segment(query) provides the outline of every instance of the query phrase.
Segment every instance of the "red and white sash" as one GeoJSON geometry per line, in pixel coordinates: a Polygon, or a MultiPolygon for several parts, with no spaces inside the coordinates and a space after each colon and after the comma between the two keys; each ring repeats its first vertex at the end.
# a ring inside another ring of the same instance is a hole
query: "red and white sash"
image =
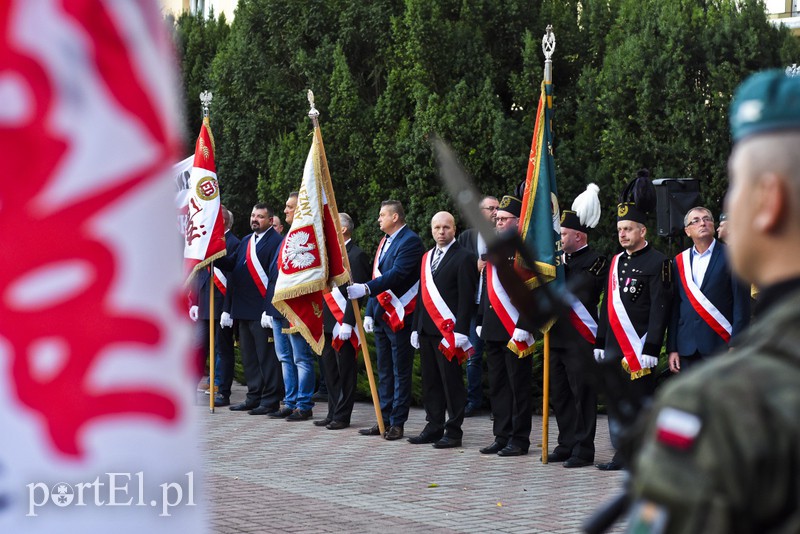
{"type": "MultiPolygon", "coordinates": [[[[346,341],[338,338],[344,318],[347,302],[345,298],[338,289],[335,288],[323,294],[326,305],[333,315],[337,322],[333,329],[331,345],[338,353],[346,341]]],[[[360,339],[358,329],[354,327],[353,332],[349,340],[357,353],[360,348],[360,339]]]]}
{"type": "MultiPolygon", "coordinates": [[[[512,336],[517,324],[519,317],[519,313],[512,303],[507,293],[500,282],[495,269],[491,263],[487,263],[485,268],[487,276],[487,294],[495,312],[509,335],[512,336]]],[[[534,345],[516,341],[512,338],[508,343],[508,348],[521,358],[533,353],[534,345]]]]}
{"type": "Polygon", "coordinates": [[[422,259],[421,276],[421,297],[424,306],[437,328],[443,337],[439,345],[439,349],[450,362],[456,356],[461,364],[476,351],[469,343],[466,350],[456,346],[454,331],[456,318],[445,302],[432,279],[432,275],[429,258],[431,251],[427,251],[422,259]]]}
{"type": "MultiPolygon", "coordinates": [[[[404,294],[398,298],[392,290],[385,291],[377,295],[377,301],[385,311],[383,318],[393,332],[397,332],[403,329],[405,316],[411,314],[414,310],[416,306],[419,282],[417,282],[404,294]]],[[[383,247],[386,237],[384,236],[379,245],[375,257],[373,265],[373,279],[380,277],[381,273],[378,267],[380,253],[383,247]]]]}
{"type": "Polygon", "coordinates": [[[607,292],[608,296],[608,318],[610,326],[623,354],[623,365],[630,374],[632,380],[650,373],[650,369],[643,369],[639,361],[639,355],[641,355],[646,335],[639,337],[626,311],[621,299],[618,278],[618,261],[623,252],[612,257],[607,292]]]}
{"type": "Polygon", "coordinates": [[[269,283],[269,279],[267,274],[264,270],[257,256],[256,249],[256,235],[255,233],[251,235],[246,253],[246,264],[252,278],[262,297],[266,297],[267,287],[269,283]]]}
{"type": "Polygon", "coordinates": [[[214,266],[213,271],[213,282],[222,295],[225,296],[227,289],[227,281],[226,277],[220,269],[214,266]]]}
{"type": "Polygon", "coordinates": [[[584,339],[591,344],[595,344],[598,324],[584,305],[573,293],[566,291],[565,296],[570,305],[569,319],[571,323],[584,339]]]}
{"type": "Polygon", "coordinates": [[[732,334],[732,327],[729,321],[725,317],[703,293],[694,281],[691,275],[690,260],[691,249],[687,249],[676,257],[676,264],[680,280],[691,305],[701,318],[728,344],[732,334]]]}

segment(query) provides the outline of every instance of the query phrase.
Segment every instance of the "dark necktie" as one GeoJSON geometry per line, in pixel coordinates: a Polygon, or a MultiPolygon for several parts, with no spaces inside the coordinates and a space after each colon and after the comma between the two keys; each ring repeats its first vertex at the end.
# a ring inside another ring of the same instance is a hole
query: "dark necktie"
{"type": "Polygon", "coordinates": [[[435,274],[442,256],[442,249],[437,248],[437,249],[431,264],[431,270],[432,274],[435,274]]]}

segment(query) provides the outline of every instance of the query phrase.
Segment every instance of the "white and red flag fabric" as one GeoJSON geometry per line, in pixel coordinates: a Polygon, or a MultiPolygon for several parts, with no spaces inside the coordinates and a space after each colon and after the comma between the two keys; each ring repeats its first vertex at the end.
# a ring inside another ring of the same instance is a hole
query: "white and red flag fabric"
{"type": "Polygon", "coordinates": [[[8,240],[0,261],[0,422],[4,437],[0,451],[0,533],[103,532],[203,532],[200,497],[196,424],[191,405],[195,381],[189,348],[191,331],[180,303],[184,279],[180,243],[175,237],[174,184],[169,172],[179,144],[177,79],[172,45],[157,1],[7,0],[0,2],[0,156],[7,177],[0,192],[0,227],[8,240]]]}
{"type": "Polygon", "coordinates": [[[276,309],[287,318],[317,354],[321,354],[324,343],[323,320],[323,291],[349,282],[349,274],[345,268],[340,241],[338,214],[319,127],[315,127],[312,144],[305,165],[292,225],[283,242],[278,259],[278,274],[272,303],[276,309]]]}
{"type": "Polygon", "coordinates": [[[200,132],[196,142],[195,153],[189,180],[187,195],[187,206],[184,255],[189,276],[193,275],[196,271],[203,268],[215,259],[224,256],[226,252],[224,235],[225,231],[221,208],[220,190],[215,167],[213,138],[211,132],[208,117],[204,117],[200,132]]]}

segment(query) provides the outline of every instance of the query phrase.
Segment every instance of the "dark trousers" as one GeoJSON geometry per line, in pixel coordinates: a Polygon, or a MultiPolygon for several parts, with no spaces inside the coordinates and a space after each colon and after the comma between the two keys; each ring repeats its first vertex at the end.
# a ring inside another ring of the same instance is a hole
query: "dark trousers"
{"type": "MultiPolygon", "coordinates": [[[[234,352],[234,337],[232,328],[222,328],[219,323],[219,319],[214,321],[215,333],[215,360],[217,360],[215,367],[215,381],[219,386],[219,394],[225,397],[229,397],[231,393],[231,388],[233,380],[235,359],[234,352]]],[[[210,321],[201,319],[197,321],[199,340],[204,350],[202,358],[205,360],[209,354],[209,333],[210,321]]]]}
{"type": "MultiPolygon", "coordinates": [[[[615,384],[607,384],[606,387],[617,387],[623,383],[629,391],[623,395],[636,400],[639,407],[646,406],[651,402],[657,385],[655,373],[652,372],[635,380],[630,380],[630,375],[621,368],[618,359],[616,364],[607,362],[603,365],[617,365],[619,369],[617,377],[620,381],[615,384]]],[[[620,447],[625,446],[624,440],[630,437],[618,412],[616,406],[610,404],[608,415],[609,436],[612,445],[616,451],[612,460],[617,463],[626,464],[623,457],[619,452],[620,447]]],[[[639,413],[630,413],[630,419],[634,419],[639,413]]]]}
{"type": "Polygon", "coordinates": [[[550,359],[550,404],[554,410],[558,426],[558,444],[554,451],[557,455],[562,453],[588,461],[594,461],[596,422],[597,394],[591,371],[593,364],[592,346],[587,343],[577,344],[570,348],[551,348],[550,359]]]}
{"type": "Polygon", "coordinates": [[[530,444],[532,409],[532,357],[520,358],[508,349],[505,342],[486,340],[484,348],[487,360],[489,384],[489,392],[494,419],[493,430],[496,441],[503,443],[509,443],[527,450],[530,444]]]}
{"type": "Polygon", "coordinates": [[[374,330],[379,381],[378,391],[383,419],[391,426],[403,427],[405,422],[408,418],[411,396],[413,349],[410,343],[411,327],[413,319],[413,314],[405,319],[405,328],[395,333],[380,319],[376,319],[374,330]]]}
{"type": "Polygon", "coordinates": [[[450,438],[461,440],[463,433],[461,427],[463,423],[466,399],[466,390],[464,383],[462,368],[457,358],[449,360],[439,351],[438,346],[441,340],[441,336],[419,335],[423,401],[428,423],[422,433],[432,435],[443,435],[450,438]],[[449,417],[445,422],[446,412],[449,417]]]}
{"type": "Polygon", "coordinates": [[[467,403],[472,409],[476,410],[480,409],[483,403],[483,385],[482,381],[483,373],[483,364],[484,342],[477,334],[476,330],[476,324],[477,316],[473,316],[471,322],[469,339],[475,351],[473,355],[468,358],[466,366],[467,380],[467,403]]]}
{"type": "Polygon", "coordinates": [[[324,371],[327,380],[328,396],[328,408],[327,419],[349,424],[354,404],[357,380],[357,356],[354,348],[349,340],[344,342],[339,352],[335,351],[331,345],[331,334],[326,333],[324,346],[320,361],[320,366],[324,371]]]}
{"type": "Polygon", "coordinates": [[[281,368],[274,349],[274,344],[268,340],[272,330],[262,328],[259,320],[243,320],[239,319],[239,336],[243,367],[248,389],[245,402],[252,406],[278,407],[284,395],[281,368]]]}

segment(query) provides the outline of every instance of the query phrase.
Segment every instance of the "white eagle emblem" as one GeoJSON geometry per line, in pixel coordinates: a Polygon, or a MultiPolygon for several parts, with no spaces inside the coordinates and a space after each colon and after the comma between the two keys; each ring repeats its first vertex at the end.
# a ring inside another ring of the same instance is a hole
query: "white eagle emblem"
{"type": "Polygon", "coordinates": [[[283,271],[288,270],[290,263],[292,268],[297,270],[305,268],[311,265],[315,259],[315,255],[311,252],[317,248],[313,243],[309,244],[310,234],[304,231],[299,231],[287,236],[283,256],[283,271]]]}

